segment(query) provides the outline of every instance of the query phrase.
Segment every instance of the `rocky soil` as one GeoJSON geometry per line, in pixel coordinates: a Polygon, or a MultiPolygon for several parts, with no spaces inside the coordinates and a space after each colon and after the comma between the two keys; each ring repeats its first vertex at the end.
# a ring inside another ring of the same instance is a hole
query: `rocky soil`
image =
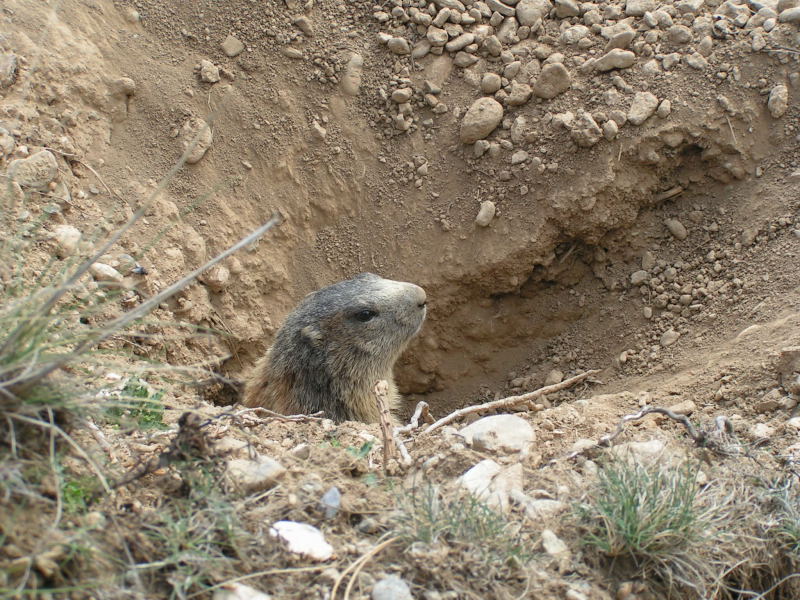
{"type": "MultiPolygon", "coordinates": [[[[700,424],[727,417],[745,454],[715,459],[702,469],[707,480],[751,477],[754,460],[776,478],[800,460],[797,372],[800,341],[800,163],[797,95],[800,84],[800,8],[794,0],[760,1],[391,0],[245,0],[184,2],[85,0],[6,0],[0,10],[0,162],[3,208],[32,231],[42,264],[83,255],[145,203],[146,219],[93,267],[87,290],[110,280],[127,286],[119,312],[136,305],[279,212],[287,219],[276,232],[215,268],[153,315],[162,323],[189,323],[199,331],[182,344],[171,343],[168,327],[141,341],[144,353],[180,365],[207,362],[217,377],[239,381],[267,347],[286,313],[309,291],[364,270],[419,284],[429,292],[429,321],[396,370],[408,401],[406,418],[423,399],[437,419],[460,407],[536,389],[592,368],[602,373],[578,386],[537,400],[497,427],[498,447],[458,427],[406,435],[410,458],[383,465],[379,428],[325,421],[222,420],[205,433],[227,472],[239,473],[237,507],[268,549],[262,558],[236,565],[236,573],[276,570],[247,582],[279,598],[326,597],[341,574],[392,530],[397,496],[381,483],[385,467],[397,485],[431,481],[454,495],[464,488],[513,518],[522,542],[537,552],[536,567],[523,574],[472,562],[457,550],[393,547],[364,564],[350,598],[646,598],[663,593],[630,573],[620,575],[587,557],[563,516],[596,479],[598,457],[586,448],[615,429],[620,418],[648,406],[674,407],[700,424]],[[270,533],[279,519],[321,527],[333,551],[320,562],[294,556],[270,533]],[[342,496],[328,519],[319,499],[334,487],[342,496]],[[184,151],[187,165],[169,173],[184,151]],[[255,461],[259,481],[247,479],[255,461]]],[[[122,475],[168,448],[170,436],[104,429],[100,437],[82,429],[74,435],[103,464],[122,475]]],[[[89,512],[95,522],[123,521],[123,530],[161,506],[172,474],[150,474],[89,512]]],[[[165,421],[173,427],[188,408],[211,418],[236,401],[235,389],[217,382],[207,386],[167,388],[165,421]]],[[[646,443],[635,452],[681,454],[693,446],[679,425],[652,417],[626,429],[619,444],[646,443]]],[[[4,525],[0,558],[9,563],[48,550],[17,527],[4,525]]],[[[189,597],[167,575],[135,592],[189,597]]],[[[54,568],[37,570],[37,586],[58,580],[54,568]]],[[[776,583],[768,578],[749,589],[760,594],[776,583]]],[[[224,569],[208,580],[214,585],[233,577],[224,569]]],[[[77,517],[73,527],[98,530],[77,517]]],[[[73,455],[69,468],[87,471],[73,455]]]]}

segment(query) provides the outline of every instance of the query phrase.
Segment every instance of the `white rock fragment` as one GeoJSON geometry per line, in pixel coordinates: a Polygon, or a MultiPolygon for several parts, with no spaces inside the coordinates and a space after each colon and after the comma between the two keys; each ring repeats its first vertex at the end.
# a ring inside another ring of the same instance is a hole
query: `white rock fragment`
{"type": "Polygon", "coordinates": [[[409,585],[402,579],[395,575],[391,575],[382,579],[376,583],[372,590],[371,595],[372,600],[414,600],[409,585]]]}
{"type": "Polygon", "coordinates": [[[663,333],[660,339],[660,344],[664,347],[668,347],[672,345],[677,342],[680,337],[680,333],[671,328],[663,333]]]}
{"type": "Polygon", "coordinates": [[[484,97],[476,100],[467,111],[462,121],[460,132],[460,138],[463,144],[471,144],[480,139],[486,138],[499,125],[502,120],[504,112],[502,105],[492,98],[484,97]]]}
{"type": "Polygon", "coordinates": [[[24,159],[17,159],[10,162],[8,168],[7,173],[12,182],[16,183],[23,187],[40,188],[47,186],[55,179],[58,173],[58,169],[57,162],[54,155],[49,150],[42,150],[24,159]]]}
{"type": "Polygon", "coordinates": [[[226,583],[214,591],[212,598],[214,600],[271,600],[270,596],[251,587],[238,583],[226,583]]]}
{"type": "Polygon", "coordinates": [[[237,488],[246,493],[253,493],[274,487],[285,474],[286,470],[280,463],[268,457],[258,455],[255,460],[245,459],[235,459],[228,461],[226,475],[231,483],[237,488]]]}
{"type": "Polygon", "coordinates": [[[200,61],[200,70],[199,72],[201,80],[207,83],[215,83],[220,81],[220,72],[218,67],[208,60],[205,59],[200,61]]]}
{"type": "Polygon", "coordinates": [[[112,267],[104,263],[94,262],[89,269],[89,271],[96,281],[111,282],[121,283],[124,279],[122,274],[112,267]]]}
{"type": "Polygon", "coordinates": [[[666,227],[672,236],[679,240],[685,240],[688,236],[688,232],[685,226],[677,219],[673,218],[669,218],[664,221],[666,227]]]}
{"type": "Polygon", "coordinates": [[[221,45],[223,51],[227,56],[232,58],[237,56],[239,54],[244,50],[244,44],[234,36],[228,35],[221,45]]]}
{"type": "Polygon", "coordinates": [[[192,164],[199,162],[203,157],[212,144],[213,138],[211,126],[201,119],[194,117],[190,117],[184,124],[181,131],[182,146],[184,151],[189,151],[186,160],[187,163],[192,164]]]}
{"type": "Polygon", "coordinates": [[[640,125],[645,122],[648,118],[654,114],[659,105],[658,97],[649,92],[637,92],[635,95],[628,112],[627,117],[628,122],[636,126],[640,125]]]}
{"type": "Polygon", "coordinates": [[[541,71],[533,86],[533,94],[540,98],[551,99],[571,88],[571,78],[569,73],[565,66],[561,63],[551,63],[545,65],[541,71]]]}
{"type": "Polygon", "coordinates": [[[780,118],[785,114],[788,108],[788,88],[784,85],[777,85],[770,91],[768,102],[768,109],[773,118],[780,118]]]}
{"type": "Polygon", "coordinates": [[[482,418],[463,428],[459,431],[459,435],[463,436],[467,444],[484,451],[513,453],[527,450],[534,439],[534,432],[530,424],[520,417],[513,415],[495,415],[482,418]]]}
{"type": "Polygon", "coordinates": [[[593,62],[592,64],[595,70],[603,72],[615,69],[622,69],[631,67],[635,62],[636,56],[632,51],[615,48],[606,53],[606,54],[593,62]]]}
{"type": "Polygon", "coordinates": [[[554,532],[549,529],[545,529],[542,531],[541,538],[542,546],[547,554],[556,557],[564,557],[569,556],[570,552],[568,547],[554,532]]]}
{"type": "Polygon", "coordinates": [[[283,541],[290,552],[304,556],[317,561],[327,561],[333,556],[333,547],[328,543],[320,530],[308,524],[290,521],[276,521],[269,530],[270,535],[283,541]]]}
{"type": "Polygon", "coordinates": [[[58,256],[62,258],[73,255],[77,249],[82,235],[80,231],[76,227],[69,225],[58,225],[54,231],[54,238],[58,246],[58,256]]]}
{"type": "Polygon", "coordinates": [[[479,211],[475,219],[475,223],[479,226],[486,227],[491,223],[496,213],[496,206],[494,202],[487,200],[481,202],[479,211]]]}

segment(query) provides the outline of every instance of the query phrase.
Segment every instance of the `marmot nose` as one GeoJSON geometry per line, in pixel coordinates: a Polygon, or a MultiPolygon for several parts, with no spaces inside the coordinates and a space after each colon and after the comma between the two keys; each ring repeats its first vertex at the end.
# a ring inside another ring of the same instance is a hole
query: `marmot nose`
{"type": "Polygon", "coordinates": [[[413,288],[414,298],[419,308],[422,308],[426,306],[427,300],[426,293],[422,287],[412,284],[413,288]]]}

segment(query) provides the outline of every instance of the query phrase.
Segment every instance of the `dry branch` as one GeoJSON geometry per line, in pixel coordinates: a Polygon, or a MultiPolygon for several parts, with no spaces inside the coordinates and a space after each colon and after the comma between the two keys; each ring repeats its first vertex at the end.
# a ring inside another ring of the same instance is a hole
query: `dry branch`
{"type": "Polygon", "coordinates": [[[392,419],[388,401],[389,385],[386,380],[380,380],[375,385],[373,389],[379,409],[380,417],[380,424],[383,443],[383,464],[384,472],[386,471],[389,461],[396,457],[396,449],[392,432],[392,419]]]}
{"type": "Polygon", "coordinates": [[[425,429],[421,434],[427,434],[466,415],[475,413],[508,408],[527,402],[540,397],[566,389],[585,380],[591,376],[600,372],[600,370],[590,370],[565,380],[559,383],[543,387],[531,392],[516,396],[509,397],[492,401],[482,404],[468,407],[460,409],[437,421],[425,429]]]}

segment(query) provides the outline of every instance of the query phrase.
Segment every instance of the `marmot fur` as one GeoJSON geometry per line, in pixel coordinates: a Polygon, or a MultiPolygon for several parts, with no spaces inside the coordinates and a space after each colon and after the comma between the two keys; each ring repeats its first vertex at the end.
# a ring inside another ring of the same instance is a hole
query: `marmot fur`
{"type": "Polygon", "coordinates": [[[373,387],[380,379],[389,382],[390,409],[397,408],[400,398],[393,379],[393,365],[409,342],[420,330],[426,315],[426,292],[415,284],[384,279],[371,273],[364,273],[309,294],[286,319],[269,351],[257,364],[245,388],[244,403],[251,407],[264,407],[282,414],[308,414],[323,410],[326,417],[338,422],[352,420],[370,423],[379,422],[379,412],[373,387]]]}

